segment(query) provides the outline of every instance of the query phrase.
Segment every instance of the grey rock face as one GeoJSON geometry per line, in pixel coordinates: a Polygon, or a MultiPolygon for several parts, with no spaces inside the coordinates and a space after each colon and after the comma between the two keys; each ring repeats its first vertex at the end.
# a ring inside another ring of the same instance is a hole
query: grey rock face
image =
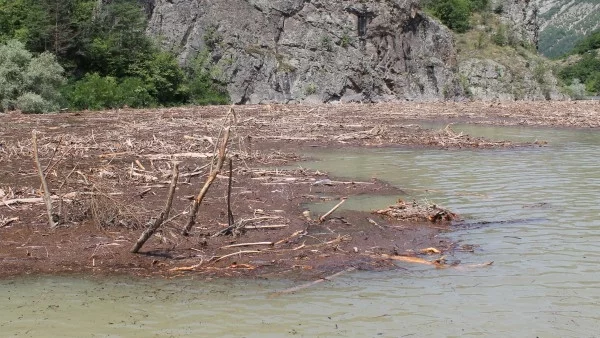
{"type": "Polygon", "coordinates": [[[521,68],[517,69],[506,66],[494,60],[470,58],[460,62],[460,74],[466,83],[464,84],[469,95],[479,100],[488,101],[527,100],[563,100],[567,97],[559,91],[557,81],[549,69],[539,68],[535,69],[540,65],[528,64],[529,68],[521,68]]]}
{"type": "Polygon", "coordinates": [[[497,10],[497,11],[503,20],[509,27],[509,33],[514,38],[521,41],[526,41],[537,48],[539,41],[539,35],[540,27],[538,15],[539,13],[539,8],[537,3],[533,0],[492,0],[490,4],[494,10],[501,8],[501,11],[497,10]]]}
{"type": "Polygon", "coordinates": [[[218,0],[156,0],[148,31],[159,38],[169,47],[178,51],[182,62],[189,61],[203,51],[209,51],[213,63],[212,76],[226,85],[234,103],[297,102],[337,102],[412,100],[436,100],[463,96],[464,92],[457,78],[457,63],[452,32],[419,11],[417,0],[377,0],[359,1],[337,0],[218,0]]]}

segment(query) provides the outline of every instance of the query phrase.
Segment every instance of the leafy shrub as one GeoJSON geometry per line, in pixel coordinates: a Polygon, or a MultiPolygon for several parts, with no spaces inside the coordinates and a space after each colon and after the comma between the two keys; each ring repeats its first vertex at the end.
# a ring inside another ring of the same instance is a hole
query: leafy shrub
{"type": "Polygon", "coordinates": [[[135,77],[128,77],[121,80],[116,94],[115,101],[120,107],[126,106],[134,108],[150,107],[156,105],[156,100],[150,93],[143,80],[135,77]]]}
{"type": "Polygon", "coordinates": [[[213,80],[211,74],[213,70],[214,66],[209,60],[210,56],[207,50],[204,52],[199,54],[192,62],[191,66],[188,70],[187,79],[187,84],[191,102],[198,105],[227,104],[230,102],[229,94],[224,86],[213,80]]]}
{"type": "Polygon", "coordinates": [[[166,106],[181,103],[187,102],[189,94],[184,86],[185,80],[185,76],[184,72],[173,55],[169,53],[155,51],[148,60],[131,71],[132,76],[142,79],[146,82],[147,89],[159,104],[166,106]]]}
{"type": "Polygon", "coordinates": [[[428,7],[436,17],[440,19],[444,25],[459,33],[466,32],[470,27],[469,19],[470,19],[472,9],[470,0],[438,0],[436,1],[431,1],[428,7]]]}
{"type": "Polygon", "coordinates": [[[99,110],[103,108],[113,108],[118,106],[117,99],[117,81],[115,77],[107,76],[105,77],[101,76],[97,73],[87,73],[84,77],[67,88],[65,95],[68,99],[72,108],[80,110],[88,109],[91,110],[99,110]]]}
{"type": "Polygon", "coordinates": [[[469,3],[472,11],[478,12],[482,12],[488,9],[489,5],[489,0],[469,0],[469,3]]]}
{"type": "Polygon", "coordinates": [[[495,44],[499,46],[504,46],[508,44],[508,39],[507,37],[506,26],[502,24],[498,27],[498,30],[492,35],[491,39],[494,43],[495,44]]]}
{"type": "Polygon", "coordinates": [[[572,54],[583,54],[589,51],[600,49],[600,31],[596,31],[577,43],[573,49],[572,54]]]}
{"type": "Polygon", "coordinates": [[[577,78],[587,85],[588,79],[591,79],[595,73],[600,73],[600,60],[597,56],[595,52],[588,52],[576,63],[572,65],[566,67],[562,69],[559,73],[560,77],[568,83],[577,78]]]}
{"type": "Polygon", "coordinates": [[[569,85],[567,89],[570,93],[570,95],[572,98],[577,100],[585,98],[586,94],[586,92],[585,85],[581,83],[579,79],[573,79],[571,85],[569,85]]]}
{"type": "Polygon", "coordinates": [[[304,91],[307,96],[316,94],[317,90],[317,88],[315,84],[313,83],[311,83],[307,85],[304,91]]]}
{"type": "Polygon", "coordinates": [[[10,110],[18,108],[18,102],[24,104],[27,102],[32,103],[28,106],[45,107],[38,112],[47,112],[58,109],[58,103],[61,97],[58,89],[64,84],[63,69],[56,61],[55,57],[49,53],[43,53],[36,57],[26,50],[24,44],[15,40],[10,40],[6,44],[0,45],[0,110],[10,110]],[[18,99],[26,93],[29,93],[22,100],[18,99]],[[31,94],[37,95],[35,99],[31,94]],[[44,100],[42,105],[39,100],[44,100]]]}
{"type": "Polygon", "coordinates": [[[15,104],[17,109],[21,110],[24,113],[45,113],[58,110],[58,106],[51,103],[38,94],[27,92],[17,98],[15,104]]]}
{"type": "Polygon", "coordinates": [[[600,72],[595,72],[589,76],[585,84],[585,87],[587,91],[596,95],[600,94],[600,72]]]}
{"type": "Polygon", "coordinates": [[[134,77],[130,77],[124,78],[119,81],[115,77],[107,76],[101,76],[96,73],[86,74],[84,78],[68,86],[65,91],[65,95],[70,102],[71,108],[81,110],[87,109],[92,110],[99,110],[105,108],[111,108],[128,107],[137,108],[155,106],[157,101],[151,94],[146,82],[142,79],[134,77]]]}

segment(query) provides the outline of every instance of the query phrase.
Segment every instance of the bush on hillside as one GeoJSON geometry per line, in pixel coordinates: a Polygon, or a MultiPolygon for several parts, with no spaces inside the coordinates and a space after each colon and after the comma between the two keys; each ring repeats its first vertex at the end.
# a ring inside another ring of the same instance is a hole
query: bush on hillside
{"type": "Polygon", "coordinates": [[[188,70],[187,78],[191,103],[201,105],[213,105],[226,104],[230,103],[230,97],[225,87],[214,81],[211,75],[211,71],[214,66],[209,61],[209,52],[202,52],[193,61],[191,66],[188,70]]]}
{"type": "Polygon", "coordinates": [[[29,112],[44,113],[58,110],[61,97],[59,89],[64,83],[63,69],[57,62],[54,56],[49,53],[43,53],[38,56],[34,56],[26,50],[24,44],[15,40],[11,40],[0,46],[0,110],[11,110],[23,107],[22,112],[29,112]],[[28,107],[36,108],[31,111],[28,107]]]}
{"type": "Polygon", "coordinates": [[[571,53],[572,54],[583,54],[589,51],[593,51],[599,49],[600,49],[600,31],[596,31],[582,40],[577,43],[571,53]]]}
{"type": "Polygon", "coordinates": [[[469,22],[472,9],[471,2],[468,0],[437,0],[435,1],[431,1],[427,6],[437,18],[441,20],[444,25],[459,33],[465,32],[471,27],[469,22]]]}
{"type": "Polygon", "coordinates": [[[65,95],[70,102],[71,108],[79,110],[100,110],[104,108],[114,108],[129,107],[136,108],[156,106],[157,102],[151,94],[144,80],[139,78],[131,77],[125,78],[120,81],[116,78],[111,76],[102,76],[97,73],[90,73],[80,80],[72,84],[65,89],[65,95]]]}

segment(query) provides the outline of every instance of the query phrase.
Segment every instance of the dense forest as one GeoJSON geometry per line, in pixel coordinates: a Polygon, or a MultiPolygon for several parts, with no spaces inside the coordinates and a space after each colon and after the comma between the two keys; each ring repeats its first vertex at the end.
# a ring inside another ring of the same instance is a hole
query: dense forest
{"type": "Polygon", "coordinates": [[[81,109],[96,109],[122,107],[142,107],[169,106],[187,104],[219,104],[228,102],[227,92],[218,84],[213,82],[206,67],[207,55],[199,55],[187,69],[181,67],[172,51],[161,50],[156,42],[146,35],[146,14],[143,7],[135,0],[114,0],[109,2],[94,0],[0,0],[0,111],[16,109],[26,112],[42,112],[55,111],[60,108],[81,109]]]}

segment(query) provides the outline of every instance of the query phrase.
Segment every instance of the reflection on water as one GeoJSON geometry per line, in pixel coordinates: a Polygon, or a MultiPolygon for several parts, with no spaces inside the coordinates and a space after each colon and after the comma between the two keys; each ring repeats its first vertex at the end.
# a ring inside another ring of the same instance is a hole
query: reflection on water
{"type": "MultiPolygon", "coordinates": [[[[427,267],[405,265],[408,270],[380,273],[358,272],[292,295],[271,297],[272,292],[291,286],[287,281],[203,281],[191,279],[134,281],[126,279],[94,280],[79,278],[27,278],[0,282],[0,330],[3,336],[143,337],[154,336],[216,336],[279,337],[283,336],[402,337],[443,336],[594,337],[600,333],[600,208],[600,157],[600,134],[594,132],[472,127],[454,126],[471,134],[530,141],[537,139],[550,141],[549,147],[535,149],[460,151],[386,149],[337,153],[319,153],[323,161],[304,165],[359,179],[378,178],[389,181],[409,193],[405,198],[426,199],[454,209],[471,221],[527,220],[503,223],[458,231],[449,235],[455,240],[481,246],[474,254],[458,253],[454,258],[470,264],[493,260],[494,266],[472,270],[433,270],[427,267]]],[[[364,195],[354,202],[355,207],[374,208],[393,202],[396,196],[375,199],[364,195]]]]}

